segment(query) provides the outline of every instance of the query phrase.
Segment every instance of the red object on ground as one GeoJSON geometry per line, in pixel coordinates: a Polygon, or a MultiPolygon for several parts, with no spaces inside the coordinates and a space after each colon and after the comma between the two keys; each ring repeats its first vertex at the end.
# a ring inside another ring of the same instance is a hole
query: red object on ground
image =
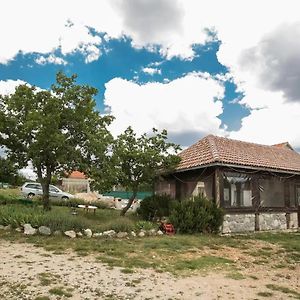
{"type": "Polygon", "coordinates": [[[167,235],[171,235],[175,234],[175,230],[174,226],[170,223],[162,223],[161,226],[162,231],[166,233],[167,235]]]}

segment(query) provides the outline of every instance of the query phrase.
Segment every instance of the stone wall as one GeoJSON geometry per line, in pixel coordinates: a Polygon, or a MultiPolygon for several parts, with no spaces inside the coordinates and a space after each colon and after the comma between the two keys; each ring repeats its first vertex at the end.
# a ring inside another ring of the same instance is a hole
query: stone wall
{"type": "Polygon", "coordinates": [[[278,230],[287,229],[286,213],[260,213],[259,218],[259,226],[260,230],[278,230]]]}
{"type": "MultiPolygon", "coordinates": [[[[250,232],[255,230],[255,213],[248,214],[244,214],[240,213],[238,214],[227,214],[224,216],[224,220],[222,228],[222,233],[235,233],[250,232]]],[[[258,218],[259,222],[259,228],[261,231],[272,230],[282,230],[287,229],[287,224],[286,213],[276,213],[260,213],[258,218]]],[[[293,229],[298,228],[298,216],[296,212],[290,213],[290,228],[293,229]]]]}
{"type": "Polygon", "coordinates": [[[228,214],[224,216],[224,220],[222,229],[222,233],[232,233],[245,232],[249,232],[254,231],[255,227],[255,215],[253,214],[228,214]]]}
{"type": "Polygon", "coordinates": [[[298,228],[298,213],[296,212],[294,212],[290,214],[290,227],[291,229],[296,228],[298,228]]]}

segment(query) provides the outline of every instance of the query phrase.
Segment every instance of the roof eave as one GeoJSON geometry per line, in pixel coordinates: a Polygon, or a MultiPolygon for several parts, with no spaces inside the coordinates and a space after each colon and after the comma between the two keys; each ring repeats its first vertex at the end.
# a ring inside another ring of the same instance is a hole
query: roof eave
{"type": "Polygon", "coordinates": [[[278,173],[282,173],[291,174],[300,175],[300,171],[287,170],[281,169],[262,167],[250,166],[246,165],[232,164],[220,162],[213,162],[215,163],[211,163],[184,169],[175,170],[175,173],[185,172],[188,171],[206,168],[209,167],[221,166],[228,167],[232,167],[242,169],[248,169],[261,171],[265,171],[278,173]]]}

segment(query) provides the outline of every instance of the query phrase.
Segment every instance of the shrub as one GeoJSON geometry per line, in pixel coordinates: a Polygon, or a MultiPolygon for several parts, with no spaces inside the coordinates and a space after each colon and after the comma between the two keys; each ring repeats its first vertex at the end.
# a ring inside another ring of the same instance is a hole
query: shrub
{"type": "Polygon", "coordinates": [[[183,233],[216,233],[220,230],[219,229],[223,222],[223,213],[222,209],[218,208],[215,203],[200,196],[193,199],[188,199],[184,201],[177,203],[176,204],[170,216],[170,220],[173,224],[178,232],[183,233]]]}
{"type": "Polygon", "coordinates": [[[165,195],[152,195],[154,196],[147,197],[143,200],[142,200],[139,208],[137,212],[144,220],[153,220],[157,218],[165,217],[170,215],[171,208],[172,208],[174,204],[174,200],[169,197],[171,196],[165,195]]]}
{"type": "Polygon", "coordinates": [[[140,229],[147,230],[156,229],[156,230],[158,229],[158,225],[154,223],[147,221],[139,221],[135,224],[135,228],[138,230],[142,230],[140,229]]]}

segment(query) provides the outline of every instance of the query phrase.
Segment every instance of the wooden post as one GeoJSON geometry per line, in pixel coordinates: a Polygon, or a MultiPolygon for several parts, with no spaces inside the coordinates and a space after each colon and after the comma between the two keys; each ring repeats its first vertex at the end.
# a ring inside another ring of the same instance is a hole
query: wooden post
{"type": "Polygon", "coordinates": [[[251,178],[252,190],[252,194],[253,200],[252,204],[254,208],[255,212],[255,231],[259,231],[260,230],[259,217],[259,212],[261,203],[260,196],[259,184],[259,180],[257,176],[253,175],[252,180],[251,178]]]}
{"type": "Polygon", "coordinates": [[[220,201],[221,203],[220,198],[221,200],[220,193],[220,169],[218,168],[217,167],[215,171],[214,184],[215,198],[215,202],[218,207],[220,207],[220,201]]]}
{"type": "Polygon", "coordinates": [[[290,213],[288,209],[289,209],[290,205],[290,186],[289,181],[285,181],[284,184],[284,201],[286,212],[286,219],[287,229],[291,228],[290,227],[290,213]]]}

